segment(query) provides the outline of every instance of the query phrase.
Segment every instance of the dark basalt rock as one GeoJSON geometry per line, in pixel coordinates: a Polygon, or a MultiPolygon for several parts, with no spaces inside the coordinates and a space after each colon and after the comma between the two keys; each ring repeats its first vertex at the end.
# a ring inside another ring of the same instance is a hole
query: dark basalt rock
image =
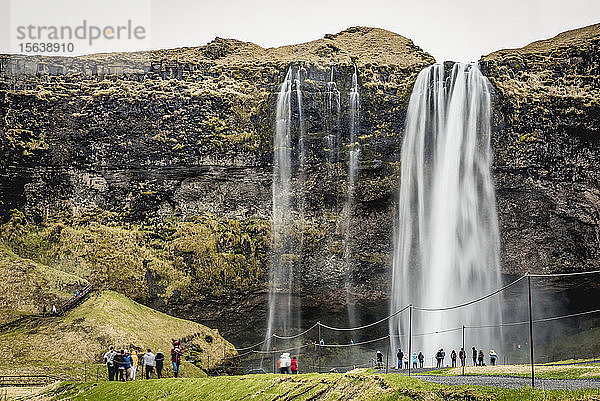
{"type": "Polygon", "coordinates": [[[552,39],[533,43],[521,49],[499,51],[482,59],[482,69],[495,87],[496,97],[494,120],[496,128],[494,134],[495,174],[503,251],[503,269],[507,272],[520,274],[524,272],[563,272],[592,270],[600,266],[600,115],[600,24],[564,33],[552,39]]]}

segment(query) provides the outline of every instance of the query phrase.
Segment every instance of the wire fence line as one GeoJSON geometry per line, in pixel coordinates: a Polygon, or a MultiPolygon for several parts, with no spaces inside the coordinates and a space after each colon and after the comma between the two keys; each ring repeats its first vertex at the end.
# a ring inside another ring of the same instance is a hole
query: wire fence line
{"type": "MultiPolygon", "coordinates": [[[[533,320],[533,323],[540,323],[544,322],[557,320],[574,317],[590,314],[596,313],[600,312],[600,309],[593,310],[576,313],[545,318],[537,319],[533,320]]],[[[514,326],[518,325],[529,324],[529,320],[525,321],[505,323],[502,323],[491,325],[465,326],[465,327],[470,329],[485,328],[493,328],[507,326],[514,326]]]]}
{"type": "MultiPolygon", "coordinates": [[[[292,340],[304,336],[316,328],[323,328],[334,331],[357,331],[372,327],[387,321],[396,316],[409,309],[419,310],[425,312],[438,312],[456,309],[464,307],[480,302],[512,287],[526,278],[544,278],[557,277],[580,276],[595,274],[600,273],[600,269],[591,271],[567,273],[545,274],[533,274],[527,273],[513,281],[487,294],[469,301],[456,305],[441,307],[422,307],[409,304],[385,317],[374,322],[361,326],[344,328],[336,327],[324,324],[319,321],[315,323],[307,329],[295,335],[289,336],[283,336],[273,333],[272,336],[250,346],[240,348],[227,346],[238,351],[249,351],[242,355],[257,354],[271,354],[275,352],[297,351],[303,348],[311,346],[328,348],[329,347],[347,347],[358,346],[391,338],[405,337],[409,336],[408,334],[400,335],[389,335],[356,343],[342,344],[331,344],[313,343],[281,350],[255,350],[253,349],[275,339],[286,340],[292,340]]],[[[600,312],[600,309],[533,320],[533,323],[538,323],[580,316],[600,312]]],[[[464,329],[495,328],[500,327],[521,325],[530,323],[530,320],[517,322],[501,323],[489,325],[465,325],[464,329]]],[[[439,334],[460,330],[464,327],[458,327],[423,333],[411,334],[415,337],[439,334]]]]}
{"type": "Polygon", "coordinates": [[[358,346],[383,340],[390,338],[390,337],[391,336],[387,335],[386,336],[374,339],[364,341],[356,343],[342,344],[323,344],[318,346],[320,346],[325,348],[330,347],[349,347],[358,346]]]}
{"type": "Polygon", "coordinates": [[[511,287],[527,277],[527,273],[516,280],[490,293],[480,297],[464,303],[456,305],[444,307],[439,307],[435,308],[429,307],[421,307],[415,306],[414,309],[422,311],[432,312],[443,311],[451,310],[461,308],[481,301],[491,297],[511,287]]]}
{"type": "Polygon", "coordinates": [[[531,277],[539,278],[548,277],[560,277],[577,276],[593,274],[597,274],[600,273],[600,270],[594,270],[592,271],[577,272],[565,273],[560,273],[538,274],[527,274],[531,277]]]}
{"type": "Polygon", "coordinates": [[[274,337],[274,338],[286,340],[294,339],[300,337],[309,332],[313,329],[319,325],[322,325],[320,326],[325,327],[319,322],[317,322],[309,328],[302,332],[298,334],[291,336],[280,336],[276,334],[271,335],[274,337]]]}
{"type": "Polygon", "coordinates": [[[405,311],[410,308],[413,304],[410,304],[397,311],[375,322],[361,326],[357,327],[349,328],[339,328],[333,327],[323,324],[319,322],[317,323],[322,327],[332,330],[337,331],[356,331],[371,327],[379,324],[386,321],[395,316],[405,311]]]}

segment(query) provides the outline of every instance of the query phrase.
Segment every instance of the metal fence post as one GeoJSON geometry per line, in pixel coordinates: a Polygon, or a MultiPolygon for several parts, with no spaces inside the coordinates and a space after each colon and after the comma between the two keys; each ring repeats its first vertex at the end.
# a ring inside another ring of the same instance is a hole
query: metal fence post
{"type": "Polygon", "coordinates": [[[462,372],[463,377],[465,373],[464,373],[466,361],[465,339],[465,325],[462,325],[462,347],[463,357],[461,360],[462,372]]]}
{"type": "Polygon", "coordinates": [[[273,335],[273,342],[272,353],[273,371],[274,375],[276,372],[275,353],[276,351],[276,338],[274,334],[273,335]]]}
{"type": "Polygon", "coordinates": [[[531,374],[532,388],[535,388],[534,369],[534,352],[533,333],[533,329],[532,306],[532,297],[531,280],[531,276],[527,272],[528,283],[528,287],[529,321],[530,347],[531,374]]]}
{"type": "Polygon", "coordinates": [[[320,373],[321,369],[321,326],[320,322],[321,321],[317,322],[318,326],[318,342],[319,346],[318,351],[318,373],[320,373]]]}
{"type": "Polygon", "coordinates": [[[389,373],[389,364],[390,346],[390,335],[388,335],[387,342],[386,360],[386,374],[389,373]]]}
{"type": "Polygon", "coordinates": [[[409,354],[408,356],[409,360],[408,369],[408,376],[412,375],[411,374],[412,358],[412,328],[413,310],[413,306],[414,305],[410,304],[409,315],[409,354]]]}

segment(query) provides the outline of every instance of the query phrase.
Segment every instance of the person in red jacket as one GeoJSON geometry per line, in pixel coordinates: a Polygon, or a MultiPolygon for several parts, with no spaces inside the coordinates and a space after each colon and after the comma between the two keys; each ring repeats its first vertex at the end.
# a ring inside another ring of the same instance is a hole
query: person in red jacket
{"type": "Polygon", "coordinates": [[[297,361],[296,357],[292,357],[291,362],[291,373],[294,374],[298,374],[298,370],[297,361]]]}
{"type": "Polygon", "coordinates": [[[173,373],[175,378],[179,377],[178,376],[179,371],[179,367],[181,363],[181,357],[183,354],[178,341],[174,341],[173,344],[173,348],[171,351],[171,359],[173,367],[173,373]]]}

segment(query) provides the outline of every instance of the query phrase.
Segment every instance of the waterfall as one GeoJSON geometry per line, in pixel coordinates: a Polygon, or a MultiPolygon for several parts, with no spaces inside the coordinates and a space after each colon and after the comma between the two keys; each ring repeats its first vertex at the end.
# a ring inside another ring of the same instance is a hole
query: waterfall
{"type": "MultiPolygon", "coordinates": [[[[411,302],[418,306],[434,308],[458,304],[491,292],[501,285],[499,255],[499,239],[494,188],[490,170],[492,158],[490,144],[491,95],[489,83],[475,64],[455,64],[449,77],[445,79],[444,66],[437,64],[423,70],[418,76],[409,103],[405,134],[402,147],[401,181],[393,262],[392,291],[390,309],[393,313],[411,302]]],[[[413,320],[413,334],[428,333],[470,325],[492,324],[501,323],[501,307],[497,297],[466,307],[443,312],[414,311],[413,320]]],[[[427,364],[439,348],[444,348],[448,357],[451,349],[460,350],[462,339],[459,330],[440,334],[413,337],[413,352],[423,351],[427,364]]],[[[487,351],[500,345],[501,337],[498,329],[468,330],[465,347],[469,359],[471,346],[487,351]]],[[[408,312],[391,319],[389,328],[394,352],[401,347],[405,352],[408,348],[408,312]]]]}
{"type": "Polygon", "coordinates": [[[291,132],[292,110],[292,88],[293,84],[292,71],[290,67],[279,89],[276,104],[276,110],[274,140],[272,199],[272,260],[269,278],[269,309],[266,339],[266,348],[270,347],[270,342],[273,333],[286,333],[291,329],[299,327],[299,321],[295,321],[296,311],[292,311],[292,294],[295,258],[295,244],[293,236],[294,220],[291,212],[292,206],[291,182],[292,178],[292,149],[291,132]]]}
{"type": "Polygon", "coordinates": [[[341,97],[341,95],[334,80],[334,68],[332,65],[330,73],[330,78],[326,85],[326,135],[327,147],[329,150],[329,161],[333,162],[337,160],[339,156],[340,136],[341,97]]]}
{"type": "Polygon", "coordinates": [[[357,135],[359,127],[360,98],[356,65],[352,77],[352,84],[349,96],[349,141],[348,184],[345,208],[344,252],[345,272],[346,301],[349,321],[351,327],[356,326],[355,300],[352,293],[353,277],[352,248],[352,240],[353,236],[351,231],[355,224],[353,224],[355,187],[356,177],[360,156],[360,149],[357,135]]]}

